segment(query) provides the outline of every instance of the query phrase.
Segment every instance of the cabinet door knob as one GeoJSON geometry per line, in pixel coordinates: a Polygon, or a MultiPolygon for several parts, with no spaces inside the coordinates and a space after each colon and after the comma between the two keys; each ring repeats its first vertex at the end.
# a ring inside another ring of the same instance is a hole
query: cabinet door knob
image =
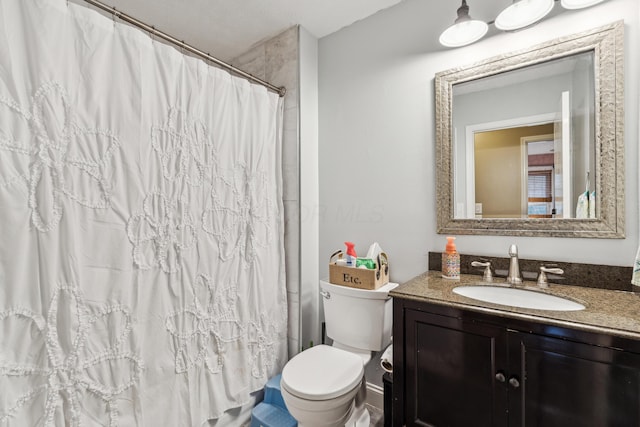
{"type": "Polygon", "coordinates": [[[512,387],[517,388],[520,386],[519,380],[514,376],[509,379],[509,383],[512,387]]]}
{"type": "Polygon", "coordinates": [[[506,381],[506,377],[505,377],[504,373],[500,372],[497,372],[495,375],[496,380],[499,382],[504,383],[506,381]]]}

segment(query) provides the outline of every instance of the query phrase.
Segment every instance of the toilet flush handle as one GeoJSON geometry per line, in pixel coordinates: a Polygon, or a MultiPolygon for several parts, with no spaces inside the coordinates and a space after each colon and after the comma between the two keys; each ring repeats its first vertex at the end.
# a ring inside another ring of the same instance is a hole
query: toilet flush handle
{"type": "Polygon", "coordinates": [[[331,297],[330,293],[327,291],[325,291],[321,289],[320,292],[321,295],[326,299],[330,299],[331,297]]]}

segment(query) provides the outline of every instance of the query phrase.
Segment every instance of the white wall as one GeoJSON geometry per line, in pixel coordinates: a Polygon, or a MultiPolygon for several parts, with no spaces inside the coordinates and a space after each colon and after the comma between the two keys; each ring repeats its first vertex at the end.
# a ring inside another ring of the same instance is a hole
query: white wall
{"type": "Polygon", "coordinates": [[[435,107],[433,79],[436,72],[469,63],[621,19],[625,19],[625,91],[626,239],[583,239],[486,236],[458,236],[456,242],[461,253],[506,256],[509,244],[516,243],[523,258],[631,266],[638,244],[638,121],[639,41],[638,36],[640,12],[638,0],[610,0],[589,9],[560,13],[531,28],[514,33],[499,33],[470,46],[457,49],[445,49],[437,46],[437,28],[442,28],[442,17],[451,15],[452,2],[416,0],[405,0],[399,4],[320,40],[319,47],[319,108],[320,228],[320,277],[327,276],[327,261],[331,251],[342,248],[344,240],[352,240],[362,253],[372,241],[378,241],[391,258],[391,280],[401,282],[427,270],[427,252],[444,249],[445,237],[436,233],[435,178],[435,107]]]}

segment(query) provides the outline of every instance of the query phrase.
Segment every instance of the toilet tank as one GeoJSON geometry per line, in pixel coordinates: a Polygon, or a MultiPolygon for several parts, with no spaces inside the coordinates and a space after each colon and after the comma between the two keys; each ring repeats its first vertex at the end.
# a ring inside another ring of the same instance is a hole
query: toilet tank
{"type": "Polygon", "coordinates": [[[358,349],[376,351],[382,350],[390,344],[392,331],[392,298],[388,296],[388,292],[399,285],[395,283],[389,283],[375,290],[366,290],[337,285],[321,280],[320,285],[322,296],[327,336],[338,343],[358,349]]]}

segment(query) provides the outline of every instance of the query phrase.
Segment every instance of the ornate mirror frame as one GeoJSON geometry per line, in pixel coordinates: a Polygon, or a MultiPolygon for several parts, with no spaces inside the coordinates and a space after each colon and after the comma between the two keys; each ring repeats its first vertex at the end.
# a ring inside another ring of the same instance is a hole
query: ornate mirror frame
{"type": "Polygon", "coordinates": [[[437,73],[435,77],[436,119],[436,154],[437,232],[441,234],[459,234],[602,238],[624,238],[625,209],[624,190],[624,72],[623,67],[624,45],[624,24],[622,20],[608,25],[573,35],[559,38],[527,49],[494,57],[469,66],[460,67],[437,73]],[[595,102],[596,193],[599,198],[595,219],[576,219],[572,218],[546,219],[539,218],[523,219],[454,219],[454,171],[452,126],[453,85],[587,51],[594,51],[595,83],[595,102]]]}

